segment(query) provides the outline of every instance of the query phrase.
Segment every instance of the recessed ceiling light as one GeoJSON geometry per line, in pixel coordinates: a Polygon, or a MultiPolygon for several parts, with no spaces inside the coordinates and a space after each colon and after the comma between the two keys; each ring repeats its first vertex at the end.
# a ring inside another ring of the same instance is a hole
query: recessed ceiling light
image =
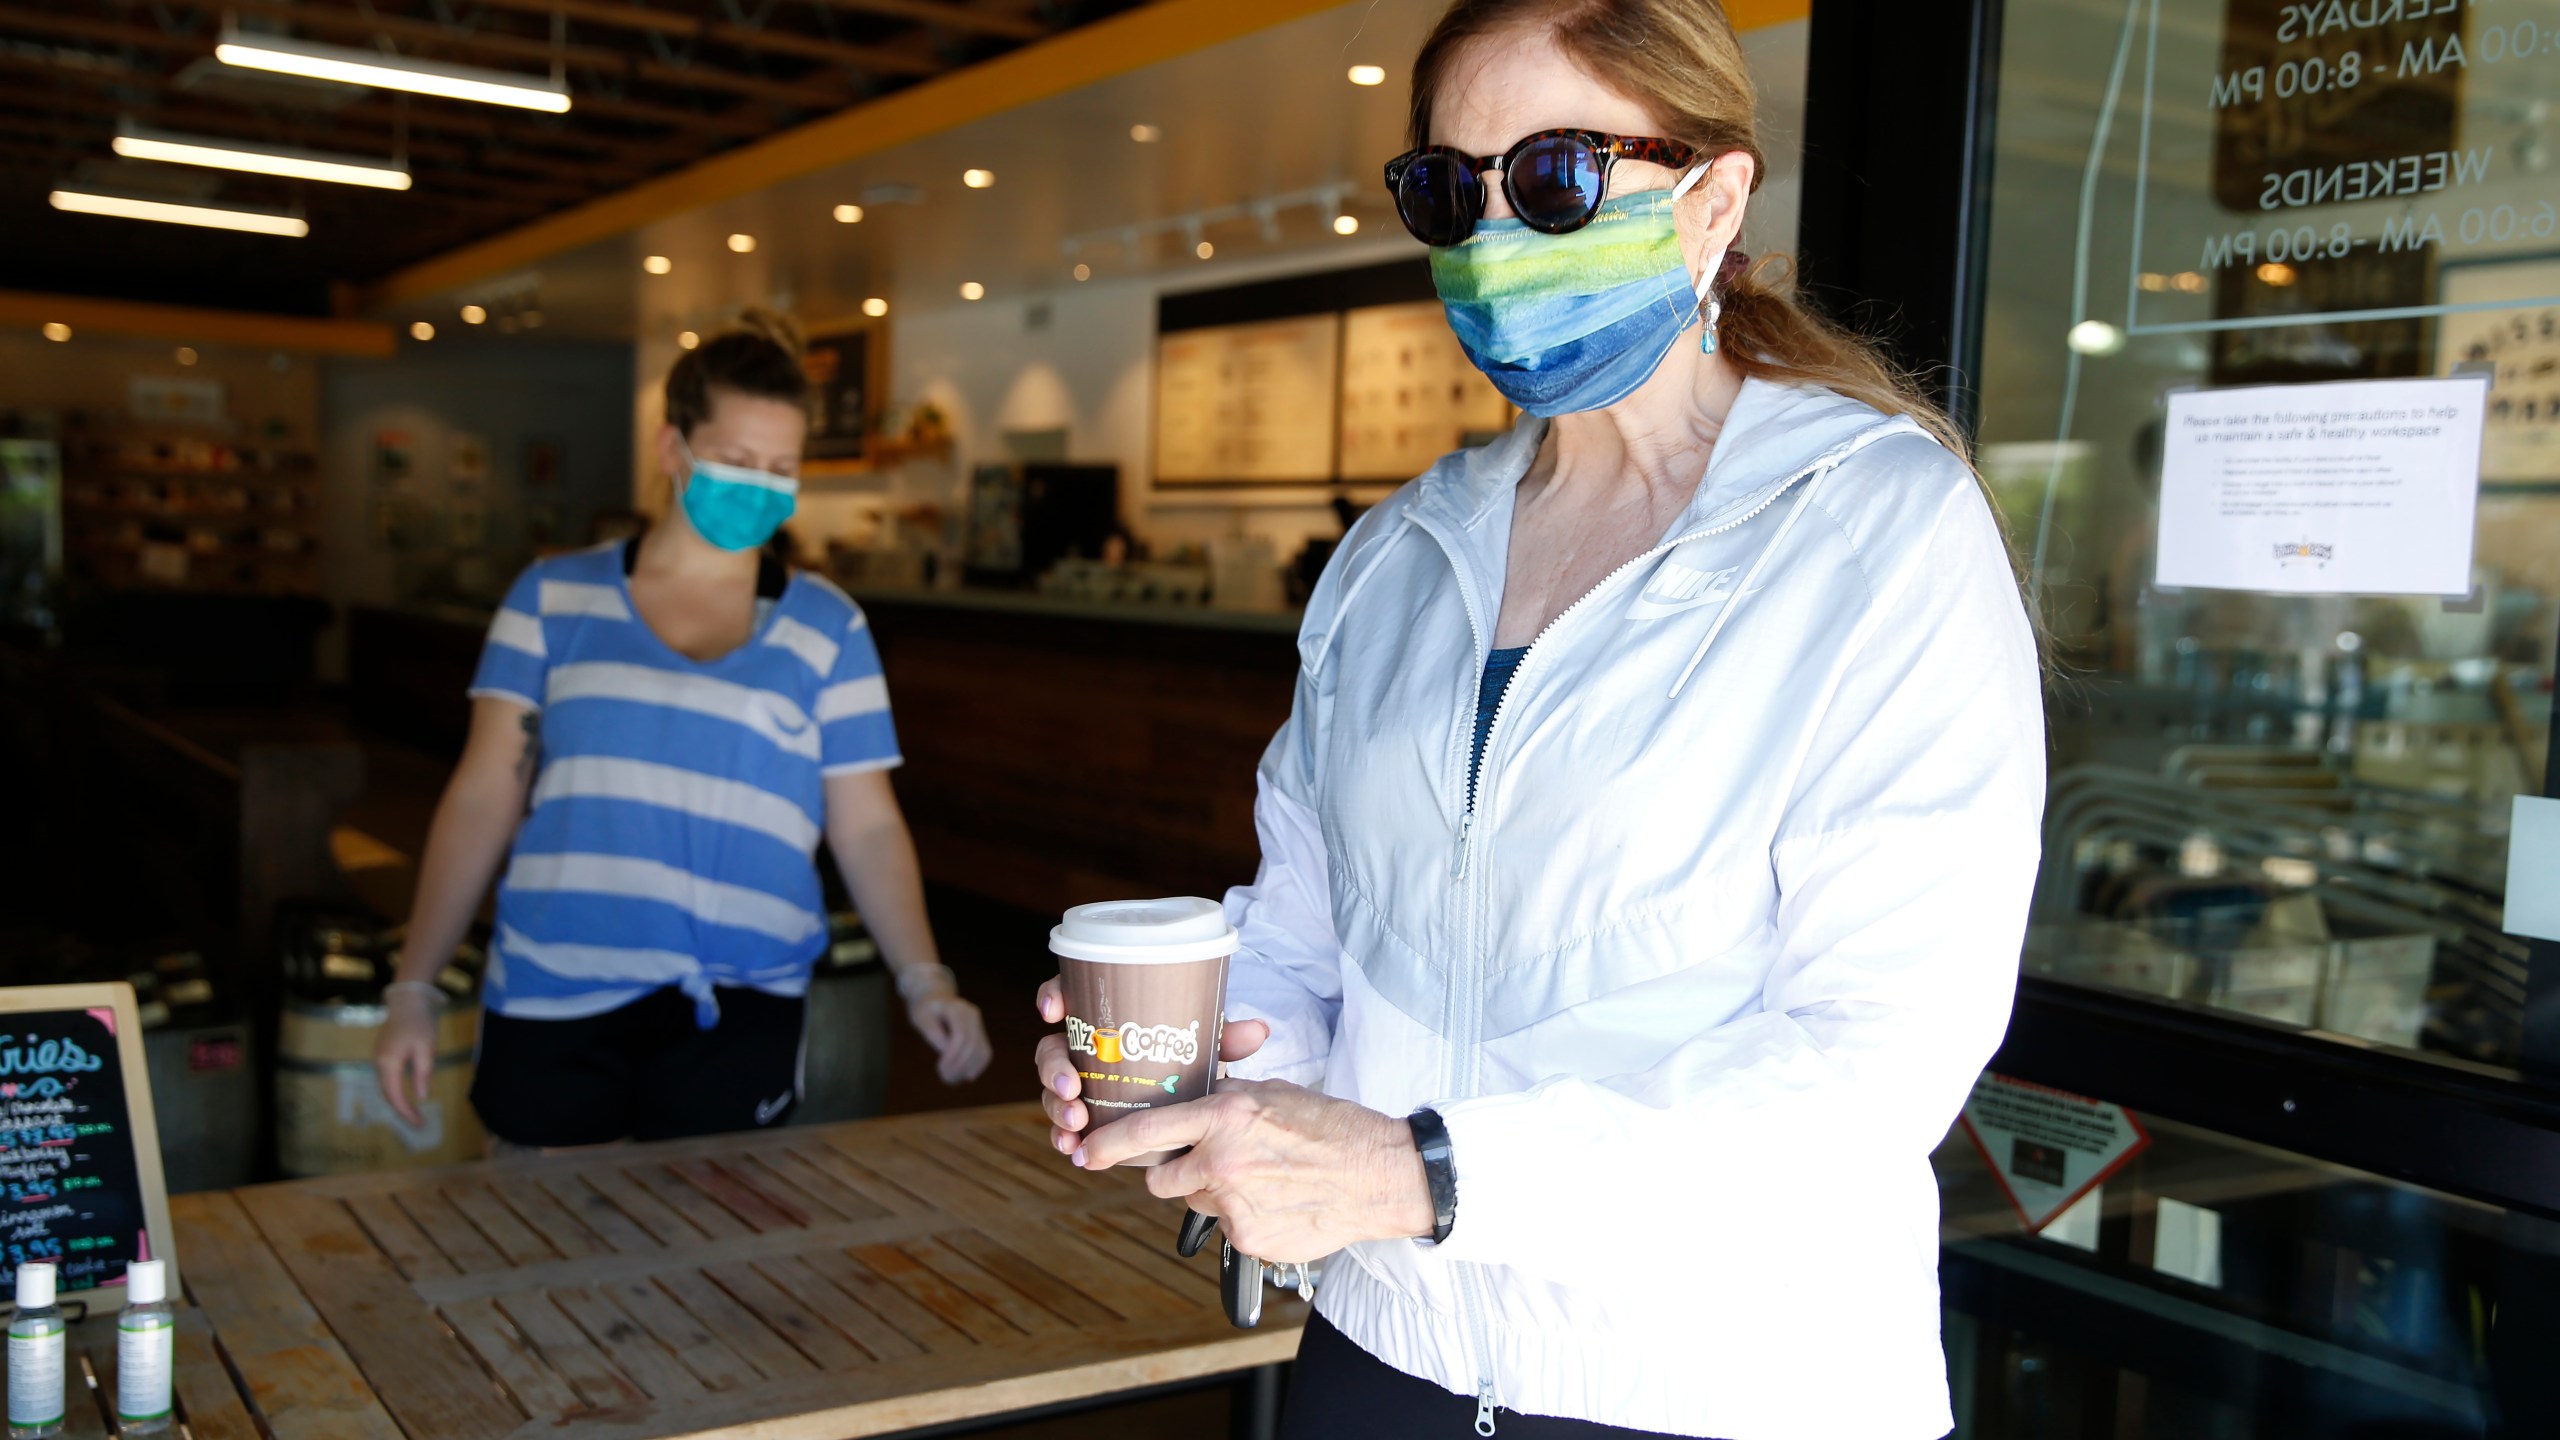
{"type": "Polygon", "coordinates": [[[1365,87],[1382,85],[1387,77],[1383,67],[1371,64],[1362,64],[1349,67],[1348,76],[1351,83],[1365,87]]]}
{"type": "Polygon", "coordinates": [[[841,224],[859,224],[864,218],[864,209],[858,204],[838,204],[833,209],[833,218],[841,224]]]}
{"type": "Polygon", "coordinates": [[[734,233],[727,237],[727,247],[734,252],[743,254],[752,252],[756,247],[757,242],[754,236],[742,233],[734,233]]]}
{"type": "Polygon", "coordinates": [[[302,217],[278,212],[199,204],[183,204],[109,193],[56,189],[48,197],[54,208],[70,212],[244,231],[296,238],[307,236],[309,227],[302,217]]]}
{"type": "Polygon", "coordinates": [[[122,123],[110,147],[122,157],[394,190],[410,190],[413,179],[405,165],[365,157],[255,144],[223,138],[146,129],[128,122],[122,123]]]}
{"type": "Polygon", "coordinates": [[[963,180],[966,187],[974,189],[983,189],[991,187],[995,180],[994,173],[990,170],[979,168],[972,168],[964,171],[963,180]]]}
{"type": "Polygon", "coordinates": [[[2274,287],[2284,287],[2294,283],[2297,273],[2294,267],[2282,262],[2269,261],[2256,266],[2255,274],[2262,282],[2274,287]]]}
{"type": "Polygon", "coordinates": [[[487,315],[485,308],[476,304],[468,304],[461,307],[459,313],[460,317],[466,324],[477,325],[485,322],[487,315]]]}
{"type": "Polygon", "coordinates": [[[974,301],[984,298],[985,288],[980,282],[970,281],[962,284],[958,290],[963,300],[974,301]]]}
{"type": "Polygon", "coordinates": [[[2119,353],[2125,348],[2127,336],[2119,327],[2103,320],[2089,319],[2075,324],[2067,333],[2066,342],[2071,350],[2084,355],[2109,356],[2119,353]]]}
{"type": "MultiPolygon", "coordinates": [[[[649,255],[644,258],[642,265],[645,272],[652,275],[665,275],[672,271],[672,262],[669,257],[661,255],[649,255]]],[[[732,248],[738,248],[735,243],[737,237],[732,237],[732,248]]]]}
{"type": "Polygon", "coordinates": [[[227,22],[214,54],[225,65],[323,80],[559,113],[570,110],[571,100],[564,83],[544,77],[431,61],[269,34],[243,32],[227,22]]]}
{"type": "Polygon", "coordinates": [[[1091,269],[1089,265],[1079,262],[1073,269],[1073,278],[1079,282],[1083,282],[1089,280],[1091,276],[1091,269]]]}
{"type": "Polygon", "coordinates": [[[1196,257],[1204,261],[1212,258],[1215,253],[1215,247],[1213,243],[1204,239],[1198,242],[1194,247],[1196,257]]]}
{"type": "Polygon", "coordinates": [[[1152,124],[1140,123],[1132,125],[1129,136],[1134,142],[1143,144],[1154,143],[1162,138],[1161,128],[1152,124]]]}
{"type": "Polygon", "coordinates": [[[1360,228],[1360,222],[1357,217],[1346,213],[1336,216],[1331,224],[1336,235],[1347,236],[1356,234],[1360,228]]]}
{"type": "Polygon", "coordinates": [[[174,359],[180,366],[193,366],[198,362],[199,354],[194,348],[186,346],[178,346],[174,352],[174,359]]]}
{"type": "Polygon", "coordinates": [[[435,336],[434,326],[429,321],[417,320],[408,329],[413,339],[423,342],[432,340],[435,336]]]}
{"type": "Polygon", "coordinates": [[[72,336],[71,327],[61,322],[46,322],[41,328],[41,332],[47,340],[55,342],[67,342],[72,336]]]}
{"type": "Polygon", "coordinates": [[[681,349],[690,350],[695,349],[699,343],[699,335],[695,331],[687,330],[679,333],[676,338],[677,343],[681,349]]]}
{"type": "Polygon", "coordinates": [[[884,298],[872,297],[863,301],[861,308],[865,315],[874,318],[884,317],[889,312],[889,304],[884,298]]]}

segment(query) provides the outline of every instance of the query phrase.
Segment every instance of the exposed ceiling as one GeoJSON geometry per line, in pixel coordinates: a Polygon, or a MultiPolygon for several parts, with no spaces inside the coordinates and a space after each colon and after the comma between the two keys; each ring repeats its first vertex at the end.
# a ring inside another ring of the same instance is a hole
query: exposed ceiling
{"type": "MultiPolygon", "coordinates": [[[[1404,73],[1447,0],[1358,0],[721,202],[383,312],[383,318],[451,327],[462,304],[481,304],[495,321],[525,306],[541,312],[547,333],[670,343],[681,330],[711,331],[742,304],[778,304],[816,322],[854,318],[865,299],[883,298],[902,316],[964,303],[960,286],[976,283],[980,304],[1019,305],[1074,284],[1079,263],[1097,285],[1140,277],[1212,286],[1296,263],[1354,264],[1422,253],[1396,223],[1379,175],[1385,160],[1404,147],[1404,73]],[[1388,83],[1363,88],[1346,79],[1351,65],[1382,66],[1388,83]],[[1334,232],[1332,196],[1360,225],[1349,238],[1334,232]],[[992,171],[993,184],[973,190],[962,176],[975,167],[992,171]],[[859,224],[834,219],[839,205],[861,205],[859,224]],[[729,236],[753,236],[752,251],[731,250],[729,236]],[[666,274],[645,271],[648,256],[667,259],[666,274]],[[1203,262],[1192,247],[1205,239],[1214,253],[1203,262]]],[[[1798,22],[1746,31],[1774,173],[1755,206],[1752,244],[1791,250],[1806,28],[1798,22]]]]}
{"type": "Polygon", "coordinates": [[[66,7],[39,0],[0,0],[0,271],[24,289],[302,313],[326,313],[332,284],[370,281],[426,257],[674,170],[732,147],[1134,7],[1141,0],[89,0],[66,7]],[[212,58],[226,16],[244,28],[542,77],[560,70],[575,97],[569,114],[553,115],[238,71],[212,58]],[[415,188],[392,192],[116,159],[108,147],[122,119],[161,129],[382,158],[405,150],[415,188]],[[45,196],[64,181],[169,197],[300,211],[312,225],[308,239],[294,240],[58,213],[45,196]]]}

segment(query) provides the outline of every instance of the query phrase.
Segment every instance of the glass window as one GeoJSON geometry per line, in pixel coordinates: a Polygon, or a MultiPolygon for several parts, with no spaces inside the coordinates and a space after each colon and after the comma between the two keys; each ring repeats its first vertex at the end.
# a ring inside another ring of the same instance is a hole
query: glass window
{"type": "Polygon", "coordinates": [[[2071,677],[2053,706],[2054,774],[2027,971],[2493,1067],[2518,1065],[2529,949],[2500,928],[2512,797],[2543,793],[2560,608],[2560,0],[2010,0],[2003,11],[1981,391],[1981,450],[2071,677]],[[2468,392],[2482,428],[2476,511],[2463,526],[2444,444],[2401,436],[2449,392],[2468,392]],[[2425,560],[2436,579],[2382,583],[2377,563],[2425,560]]]}

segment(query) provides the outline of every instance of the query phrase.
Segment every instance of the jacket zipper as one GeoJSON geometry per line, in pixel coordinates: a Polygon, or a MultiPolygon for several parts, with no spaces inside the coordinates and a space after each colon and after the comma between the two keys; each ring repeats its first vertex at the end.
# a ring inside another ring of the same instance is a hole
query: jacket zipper
{"type": "MultiPolygon", "coordinates": [[[[1449,1095],[1454,1099],[1470,1098],[1475,1087],[1475,1056],[1482,1009],[1475,991],[1482,967],[1478,953],[1483,908],[1489,897],[1465,889],[1472,868],[1477,810],[1487,793],[1488,767],[1505,718],[1538,658],[1541,642],[1567,619],[1613,586],[1621,577],[1682,544],[1727,532],[1755,519],[1820,468],[1818,464],[1795,473],[1745,513],[1719,525],[1679,534],[1624,562],[1546,623],[1533,639],[1496,705],[1481,758],[1461,772],[1467,798],[1459,822],[1452,878],[1461,888],[1459,899],[1466,929],[1463,953],[1451,969],[1449,1095]]],[[[1460,1261],[1452,1267],[1460,1299],[1467,1356],[1478,1377],[1475,1433],[1482,1438],[1496,1435],[1495,1383],[1478,1266],[1460,1261]]],[[[1460,589],[1479,654],[1490,645],[1489,630],[1462,578],[1460,589]]],[[[1460,735],[1472,736],[1472,705],[1462,707],[1460,735]]],[[[1443,546],[1456,566],[1455,548],[1443,540],[1443,546]]]]}

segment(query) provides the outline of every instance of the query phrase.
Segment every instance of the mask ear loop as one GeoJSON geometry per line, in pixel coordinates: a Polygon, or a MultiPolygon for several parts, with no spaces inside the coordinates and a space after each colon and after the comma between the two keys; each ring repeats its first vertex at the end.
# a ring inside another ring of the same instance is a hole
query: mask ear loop
{"type": "MultiPolygon", "coordinates": [[[[1713,295],[1713,283],[1723,267],[1724,253],[1720,252],[1705,268],[1703,278],[1693,278],[1692,283],[1699,314],[1703,316],[1704,324],[1700,347],[1702,355],[1713,355],[1718,347],[1718,333],[1722,312],[1721,302],[1713,295]]],[[[1711,167],[1712,161],[1693,166],[1670,190],[1670,200],[1675,204],[1704,179],[1711,167]]]]}

